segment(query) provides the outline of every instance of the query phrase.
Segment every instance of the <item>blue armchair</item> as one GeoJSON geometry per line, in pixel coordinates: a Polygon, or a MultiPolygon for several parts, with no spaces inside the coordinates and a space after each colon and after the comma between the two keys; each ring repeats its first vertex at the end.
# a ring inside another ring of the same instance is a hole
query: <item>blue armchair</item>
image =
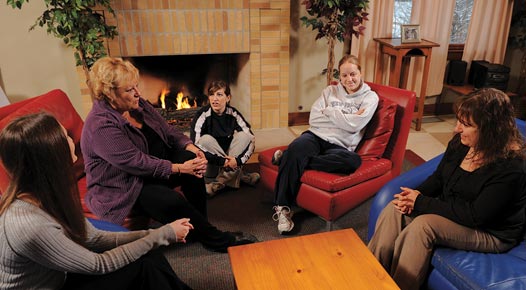
{"type": "MultiPolygon", "coordinates": [[[[506,253],[500,254],[489,254],[464,251],[440,247],[436,249],[431,261],[432,267],[427,283],[428,289],[442,290],[447,289],[526,289],[526,243],[524,239],[520,244],[506,253]]],[[[400,192],[400,186],[415,187],[424,181],[436,168],[443,156],[442,154],[421,165],[391,180],[375,195],[370,211],[368,229],[368,240],[374,233],[376,221],[381,211],[392,199],[394,194],[400,192]]],[[[517,119],[517,125],[522,134],[526,134],[526,122],[517,119]]]]}

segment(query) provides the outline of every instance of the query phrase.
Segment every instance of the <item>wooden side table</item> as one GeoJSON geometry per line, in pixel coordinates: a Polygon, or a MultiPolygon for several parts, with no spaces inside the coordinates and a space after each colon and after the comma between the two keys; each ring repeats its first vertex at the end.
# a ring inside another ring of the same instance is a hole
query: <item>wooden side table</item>
{"type": "Polygon", "coordinates": [[[425,61],[421,84],[421,89],[418,102],[417,109],[414,114],[416,121],[416,129],[418,132],[421,128],[428,76],[432,48],[440,46],[439,44],[424,39],[420,42],[414,43],[406,43],[402,44],[400,38],[373,38],[378,43],[380,52],[374,82],[377,83],[382,83],[382,75],[384,71],[383,54],[387,54],[390,58],[389,81],[390,86],[401,88],[406,88],[407,84],[410,61],[411,57],[424,57],[425,61]]]}

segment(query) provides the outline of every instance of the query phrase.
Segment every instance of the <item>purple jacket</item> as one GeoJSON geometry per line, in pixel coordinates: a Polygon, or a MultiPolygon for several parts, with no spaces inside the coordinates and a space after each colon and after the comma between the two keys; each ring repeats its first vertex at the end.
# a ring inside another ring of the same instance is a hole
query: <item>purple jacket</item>
{"type": "MultiPolygon", "coordinates": [[[[88,191],[85,197],[85,202],[89,209],[101,219],[115,223],[122,224],[130,212],[142,188],[144,177],[151,177],[163,179],[168,179],[171,174],[171,162],[148,155],[148,146],[147,141],[142,132],[131,124],[105,101],[95,101],[92,109],[86,118],[81,137],[81,147],[84,160],[88,191]]],[[[141,98],[136,112],[143,115],[144,122],[156,132],[169,148],[182,151],[187,145],[192,143],[190,139],[172,126],[168,125],[161,115],[147,102],[141,98]]]]}

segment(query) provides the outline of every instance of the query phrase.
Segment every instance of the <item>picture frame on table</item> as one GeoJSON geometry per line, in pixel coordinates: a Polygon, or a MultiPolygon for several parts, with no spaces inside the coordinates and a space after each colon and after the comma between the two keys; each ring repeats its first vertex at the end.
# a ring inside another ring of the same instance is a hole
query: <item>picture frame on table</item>
{"type": "Polygon", "coordinates": [[[401,27],[401,43],[412,43],[421,42],[420,33],[420,25],[416,24],[412,24],[408,25],[402,24],[401,27]]]}

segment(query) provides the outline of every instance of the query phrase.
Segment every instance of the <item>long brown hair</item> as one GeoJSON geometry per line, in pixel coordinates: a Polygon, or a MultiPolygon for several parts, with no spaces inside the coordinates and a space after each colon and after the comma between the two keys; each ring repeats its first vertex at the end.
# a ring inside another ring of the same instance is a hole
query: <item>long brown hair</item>
{"type": "Polygon", "coordinates": [[[62,225],[66,233],[71,239],[80,244],[84,244],[86,237],[86,225],[81,206],[77,184],[74,176],[73,165],[69,144],[60,124],[52,115],[44,112],[25,115],[11,121],[0,134],[0,159],[10,178],[10,184],[0,200],[0,215],[4,213],[14,200],[22,194],[28,194],[39,203],[40,207],[62,225]]]}
{"type": "Polygon", "coordinates": [[[457,119],[461,122],[465,122],[470,126],[472,121],[478,128],[478,140],[474,148],[476,152],[480,152],[484,159],[483,163],[488,164],[500,158],[525,157],[524,142],[522,137],[516,126],[515,119],[514,109],[508,96],[500,90],[491,88],[485,88],[476,91],[470,94],[455,104],[455,112],[457,119]]]}

